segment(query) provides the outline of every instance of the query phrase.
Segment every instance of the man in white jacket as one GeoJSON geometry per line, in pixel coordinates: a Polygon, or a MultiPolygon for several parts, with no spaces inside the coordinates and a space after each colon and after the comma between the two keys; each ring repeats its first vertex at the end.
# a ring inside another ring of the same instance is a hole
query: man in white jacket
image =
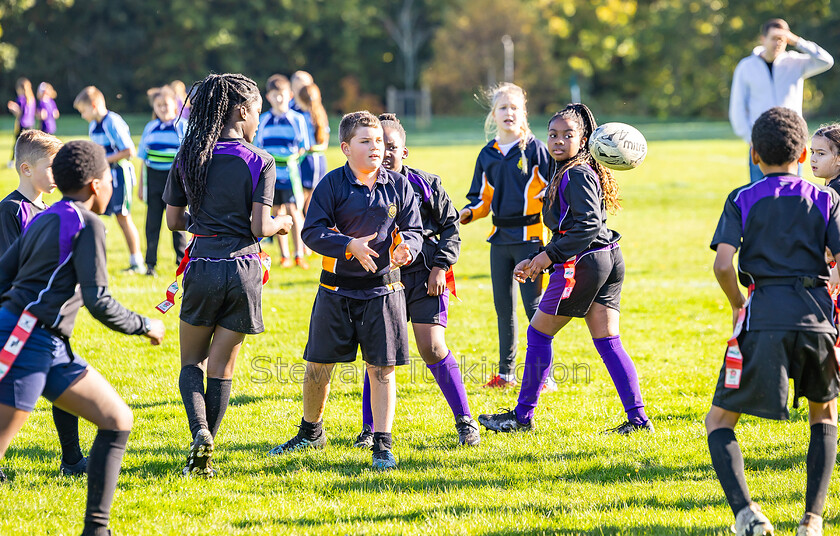
{"type": "MultiPolygon", "coordinates": [[[[771,19],[764,23],[761,28],[760,45],[754,49],[752,54],[739,62],[735,69],[730,95],[729,118],[735,134],[750,144],[752,125],[762,113],[775,106],[787,107],[802,115],[804,79],[825,72],[833,66],[834,60],[830,54],[815,43],[801,38],[791,32],[787,23],[781,19],[771,19]],[[787,44],[795,47],[797,51],[786,51],[787,44]]],[[[761,180],[763,175],[757,165],[749,159],[751,182],[761,180]]]]}

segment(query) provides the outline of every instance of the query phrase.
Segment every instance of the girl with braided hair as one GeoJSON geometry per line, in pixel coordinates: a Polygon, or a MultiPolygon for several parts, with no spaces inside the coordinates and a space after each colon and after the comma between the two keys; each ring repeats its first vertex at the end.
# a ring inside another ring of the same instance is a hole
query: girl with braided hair
{"type": "Polygon", "coordinates": [[[606,226],[606,215],[620,208],[617,185],[610,171],[594,160],[586,145],[597,125],[591,111],[583,104],[570,104],[553,116],[548,125],[548,150],[554,161],[554,172],[547,190],[543,212],[544,220],[554,236],[542,251],[516,265],[513,276],[519,281],[538,278],[553,264],[554,271],[528,329],[525,369],[517,406],[509,412],[479,416],[479,422],[490,430],[505,432],[530,429],[542,386],[550,375],[552,359],[552,342],[554,335],[574,318],[584,318],[593,338],[593,342],[616,386],[627,416],[627,421],[609,431],[624,435],[642,429],[654,430],[646,415],[634,363],[622,347],[619,335],[619,313],[620,295],[624,274],[624,263],[618,243],[620,235],[606,226]]]}
{"type": "Polygon", "coordinates": [[[167,224],[171,230],[185,230],[195,235],[185,256],[180,329],[181,369],[179,386],[190,426],[192,442],[184,474],[215,475],[210,463],[215,437],[228,404],[235,361],[246,335],[264,332],[261,311],[261,283],[263,279],[259,238],[287,233],[293,222],[289,216],[271,217],[275,186],[275,164],[273,156],[251,144],[257,131],[262,101],[259,90],[254,81],[240,74],[212,74],[190,88],[191,111],[184,138],[168,177],[164,195],[167,224]],[[206,360],[207,389],[201,364],[206,360]]]}

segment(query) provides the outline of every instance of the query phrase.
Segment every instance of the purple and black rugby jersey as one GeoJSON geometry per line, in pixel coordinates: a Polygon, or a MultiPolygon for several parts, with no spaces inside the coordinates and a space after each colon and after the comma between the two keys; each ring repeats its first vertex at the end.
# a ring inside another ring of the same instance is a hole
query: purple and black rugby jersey
{"type": "Polygon", "coordinates": [[[607,212],[603,198],[600,180],[596,172],[588,165],[576,165],[564,172],[557,190],[557,195],[552,204],[546,200],[543,210],[543,220],[552,232],[552,239],[545,247],[546,252],[554,264],[562,264],[572,257],[589,250],[602,248],[619,241],[621,235],[606,226],[607,212]]]}
{"type": "MultiPolygon", "coordinates": [[[[840,196],[831,189],[820,187],[797,176],[784,174],[769,174],[761,181],[740,187],[729,194],[710,247],[716,251],[718,245],[724,243],[740,249],[738,270],[740,282],[745,286],[766,278],[808,276],[828,281],[829,272],[823,255],[827,247],[835,254],[840,252],[840,196]]],[[[802,330],[832,333],[835,329],[832,320],[833,304],[825,286],[805,290],[814,300],[797,290],[793,285],[773,285],[756,288],[748,309],[746,330],[802,330]]]]}
{"type": "MultiPolygon", "coordinates": [[[[207,172],[205,193],[201,204],[197,209],[190,207],[191,223],[187,231],[202,236],[195,239],[191,252],[192,258],[230,258],[258,253],[260,249],[258,240],[251,232],[252,203],[261,203],[269,206],[273,204],[276,177],[274,158],[265,151],[241,139],[220,139],[214,149],[207,172]]],[[[177,172],[178,163],[177,158],[169,174],[163,197],[164,201],[170,206],[185,207],[190,204],[184,186],[177,172]]]]}
{"type": "Polygon", "coordinates": [[[31,129],[35,127],[36,120],[35,119],[37,103],[35,99],[28,101],[25,96],[18,96],[16,101],[21,110],[21,114],[18,120],[21,128],[31,129]]]}
{"type": "Polygon", "coordinates": [[[98,216],[83,207],[81,203],[65,198],[37,215],[0,259],[0,287],[2,307],[19,316],[25,308],[48,328],[65,337],[71,337],[77,313],[83,303],[93,316],[111,329],[128,334],[140,334],[144,328],[143,318],[119,304],[108,292],[104,224],[98,216]]]}
{"type": "Polygon", "coordinates": [[[28,199],[18,190],[14,190],[0,202],[0,255],[2,255],[20,235],[23,229],[25,229],[35,216],[47,209],[46,205],[40,207],[34,204],[28,199]]]}

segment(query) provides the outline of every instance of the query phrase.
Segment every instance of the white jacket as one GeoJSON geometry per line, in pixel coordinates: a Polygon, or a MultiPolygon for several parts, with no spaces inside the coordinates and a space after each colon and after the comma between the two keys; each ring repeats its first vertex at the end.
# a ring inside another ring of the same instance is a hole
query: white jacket
{"type": "Polygon", "coordinates": [[[763,46],[756,47],[751,55],[741,60],[735,68],[730,95],[729,117],[734,133],[750,144],[752,126],[757,118],[765,111],[776,106],[783,106],[802,114],[803,91],[804,79],[817,75],[830,69],[834,63],[833,57],[826,51],[815,43],[800,38],[796,48],[801,52],[789,51],[782,52],[774,61],[772,76],[766,63],[761,54],[765,51],[763,46]]]}

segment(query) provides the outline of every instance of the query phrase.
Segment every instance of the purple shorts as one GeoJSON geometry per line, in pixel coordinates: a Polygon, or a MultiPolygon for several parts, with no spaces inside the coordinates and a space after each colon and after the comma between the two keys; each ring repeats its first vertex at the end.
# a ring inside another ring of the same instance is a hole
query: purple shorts
{"type": "Polygon", "coordinates": [[[539,310],[547,314],[582,318],[587,314],[593,302],[597,303],[616,310],[620,310],[620,297],[624,274],[624,262],[620,247],[615,243],[603,248],[587,251],[577,256],[574,263],[566,263],[571,266],[559,264],[554,266],[555,271],[550,276],[548,285],[539,304],[539,310]]]}

